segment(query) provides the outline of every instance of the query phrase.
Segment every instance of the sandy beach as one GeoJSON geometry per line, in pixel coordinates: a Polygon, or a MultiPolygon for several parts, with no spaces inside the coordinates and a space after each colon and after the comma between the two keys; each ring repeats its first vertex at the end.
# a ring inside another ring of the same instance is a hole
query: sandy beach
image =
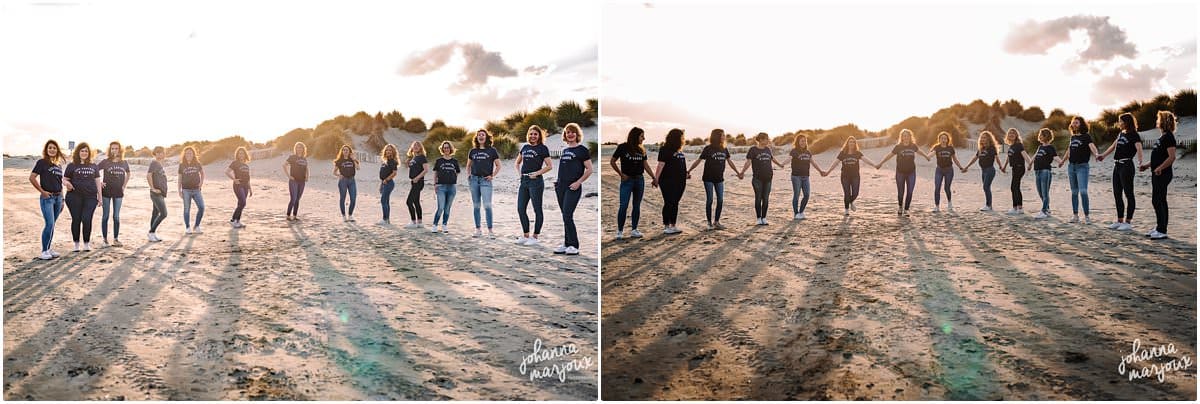
{"type": "MultiPolygon", "coordinates": [[[[511,400],[591,400],[597,395],[597,197],[584,197],[575,215],[583,248],[579,256],[552,255],[551,250],[562,241],[562,221],[549,184],[544,204],[546,219],[540,248],[512,245],[520,230],[515,205],[517,183],[512,161],[504,161],[494,196],[496,239],[474,238],[470,198],[464,174],[454,203],[449,235],[401,227],[409,221],[404,201],[409,186],[399,183],[392,197],[392,228],[374,225],[381,218],[376,164],[364,164],[358,176],[357,223],[343,223],[338,215],[336,182],[328,161],[314,161],[300,210],[301,222],[289,225],[284,219],[288,195],[279,156],[252,162],[253,192],[243,217],[246,229],[234,230],[227,224],[236,201],[224,173],[227,160],[206,166],[204,234],[184,236],[174,163],[169,165],[168,216],[159,230],[160,244],[145,241],[151,207],[145,180],[146,166],[134,165],[122,212],[122,246],[81,253],[70,253],[70,217],[66,210],[57,222],[54,248],[64,256],[50,261],[37,260],[42,219],[28,177],[33,159],[8,158],[4,167],[4,398],[12,400],[219,400],[244,399],[341,400],[434,399],[511,400]],[[531,364],[527,370],[569,362],[590,363],[590,367],[536,380],[519,369],[540,338],[543,351],[573,343],[577,353],[531,364]]],[[[422,194],[426,223],[431,223],[436,204],[431,182],[422,194]]],[[[97,208],[92,242],[99,245],[101,212],[97,208]]],[[[591,181],[583,191],[594,194],[598,181],[591,181]]]]}
{"type": "MultiPolygon", "coordinates": [[[[1137,175],[1134,232],[1107,230],[1115,211],[1111,188],[1111,162],[1092,163],[1090,189],[1093,225],[1072,224],[1066,168],[1053,170],[1051,220],[1033,220],[1039,203],[1032,174],[1024,178],[1026,216],[1003,215],[1011,206],[1008,174],[998,173],[993,188],[996,212],[979,212],[984,197],[977,167],[954,178],[954,213],[932,213],[932,164],[918,157],[918,177],[911,218],[897,217],[893,160],[879,170],[864,167],[857,213],[843,217],[839,171],[813,179],[806,220],[793,222],[788,168],[775,170],[768,226],[755,226],[750,179],[738,180],[727,172],[722,231],[705,231],[704,194],[699,168],[688,183],[680,208],[681,235],[662,235],[660,191],[647,186],[641,226],[646,238],[615,240],[618,178],[603,164],[602,391],[603,399],[859,400],[1015,399],[1020,400],[1196,400],[1196,158],[1191,155],[1175,163],[1175,180],[1170,184],[1171,240],[1151,241],[1142,235],[1154,225],[1148,172],[1137,175]],[[1179,350],[1169,358],[1190,358],[1190,368],[1167,373],[1161,383],[1153,377],[1131,381],[1117,369],[1136,338],[1145,347],[1172,344],[1179,350]]],[[[887,148],[863,150],[875,162],[886,154],[887,148]]],[[[836,151],[814,157],[822,167],[828,167],[836,151]]],[[[965,164],[974,149],[959,149],[959,158],[965,164]]],[[[734,155],[739,168],[745,155],[734,155]]]]}

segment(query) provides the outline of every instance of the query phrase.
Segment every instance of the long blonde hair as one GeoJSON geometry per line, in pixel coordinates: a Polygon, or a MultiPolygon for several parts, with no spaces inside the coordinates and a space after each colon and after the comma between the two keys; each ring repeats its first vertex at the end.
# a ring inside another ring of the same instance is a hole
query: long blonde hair
{"type": "Polygon", "coordinates": [[[238,147],[235,151],[234,156],[234,160],[239,160],[239,153],[245,156],[245,160],[240,160],[244,163],[247,163],[251,161],[251,157],[248,151],[245,147],[238,147]]]}
{"type": "Polygon", "coordinates": [[[912,131],[906,128],[901,130],[898,137],[898,145],[904,145],[904,139],[907,137],[909,141],[909,144],[915,144],[914,135],[912,131]]]}
{"type": "Polygon", "coordinates": [[[859,152],[860,150],[855,137],[850,135],[844,142],[840,152],[849,153],[848,149],[852,143],[854,146],[854,152],[859,152]]]}
{"type": "Polygon", "coordinates": [[[1005,139],[1005,143],[1010,145],[1020,143],[1020,139],[1021,135],[1017,128],[1013,127],[1014,128],[1009,128],[1006,132],[1005,139]]]}
{"type": "Polygon", "coordinates": [[[406,155],[411,158],[417,155],[423,156],[426,155],[426,151],[422,142],[414,141],[410,146],[410,148],[406,151],[406,155]],[[419,150],[416,152],[413,151],[414,147],[419,150]]]}
{"type": "Polygon", "coordinates": [[[352,160],[357,163],[358,161],[355,153],[352,146],[348,144],[345,144],[340,147],[335,161],[346,159],[352,160]]]}
{"type": "Polygon", "coordinates": [[[394,144],[389,143],[382,148],[380,154],[380,159],[384,161],[388,161],[388,154],[389,148],[392,153],[391,160],[398,160],[398,152],[394,144]]]}
{"type": "Polygon", "coordinates": [[[994,135],[989,131],[985,130],[980,132],[979,140],[977,142],[977,148],[981,150],[985,147],[984,144],[985,140],[989,141],[992,148],[998,149],[999,145],[994,135]]]}

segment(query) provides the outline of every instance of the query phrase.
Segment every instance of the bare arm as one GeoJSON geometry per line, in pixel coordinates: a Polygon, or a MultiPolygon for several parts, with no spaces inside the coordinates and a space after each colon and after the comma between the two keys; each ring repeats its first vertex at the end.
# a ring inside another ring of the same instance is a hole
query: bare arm
{"type": "Polygon", "coordinates": [[[38,174],[36,173],[31,173],[29,177],[30,182],[39,193],[43,199],[49,197],[49,193],[44,190],[40,185],[38,181],[37,182],[38,174]]]}
{"type": "Polygon", "coordinates": [[[879,169],[884,164],[892,158],[896,154],[893,152],[889,152],[880,162],[876,164],[876,168],[879,169]]]}
{"type": "Polygon", "coordinates": [[[583,175],[580,179],[573,183],[569,186],[571,190],[578,190],[581,186],[583,182],[587,180],[590,176],[592,172],[592,164],[591,159],[585,159],[584,162],[585,169],[583,175]]]}
{"type": "Polygon", "coordinates": [[[664,168],[665,164],[664,162],[658,162],[653,177],[654,179],[651,185],[656,187],[658,183],[658,178],[660,177],[661,173],[664,168]]]}

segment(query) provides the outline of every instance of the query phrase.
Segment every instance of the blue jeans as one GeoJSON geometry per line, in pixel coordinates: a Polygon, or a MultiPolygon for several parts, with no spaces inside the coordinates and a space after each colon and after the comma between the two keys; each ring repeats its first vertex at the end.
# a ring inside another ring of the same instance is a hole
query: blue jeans
{"type": "Polygon", "coordinates": [[[1072,209],[1074,214],[1078,216],[1079,210],[1079,202],[1082,201],[1083,212],[1086,217],[1090,214],[1088,191],[1089,173],[1090,168],[1088,163],[1077,164],[1069,163],[1067,172],[1070,185],[1072,200],[1072,209]]]}
{"type": "Polygon", "coordinates": [[[194,225],[190,226],[190,228],[195,228],[199,225],[204,214],[205,208],[204,202],[201,193],[201,189],[195,189],[191,190],[187,189],[182,189],[182,195],[184,204],[183,213],[185,227],[188,227],[191,205],[194,200],[198,208],[198,212],[195,219],[194,225]]]}
{"type": "Polygon", "coordinates": [[[243,211],[245,207],[250,190],[249,185],[243,185],[233,185],[233,189],[237,203],[237,204],[232,216],[231,221],[240,221],[243,211]]]}
{"type": "Polygon", "coordinates": [[[289,197],[290,195],[289,203],[287,207],[287,215],[292,216],[298,216],[298,211],[299,203],[305,187],[306,181],[299,181],[292,179],[289,182],[289,197]]]}
{"type": "Polygon", "coordinates": [[[167,216],[165,196],[154,193],[151,193],[152,206],[153,206],[150,222],[150,233],[155,233],[158,227],[167,216]]]}
{"type": "Polygon", "coordinates": [[[1049,200],[1050,202],[1049,194],[1052,177],[1051,170],[1045,169],[1035,171],[1036,179],[1037,191],[1042,202],[1041,212],[1045,213],[1049,213],[1049,200]]]}
{"type": "Polygon", "coordinates": [[[49,250],[53,238],[54,230],[54,225],[57,219],[60,215],[64,207],[62,194],[57,195],[52,195],[47,198],[40,199],[40,206],[45,224],[41,235],[42,251],[49,250]]]}
{"type": "Polygon", "coordinates": [[[456,194],[456,184],[437,184],[435,188],[437,200],[437,209],[434,216],[433,225],[438,226],[440,217],[442,225],[448,225],[448,219],[453,201],[456,194]]]}
{"type": "Polygon", "coordinates": [[[523,234],[530,234],[530,221],[526,209],[532,201],[535,218],[533,234],[540,234],[544,219],[542,205],[544,190],[544,181],[540,176],[537,178],[532,178],[522,175],[520,182],[517,201],[519,218],[522,226],[523,234]]]}
{"type": "Polygon", "coordinates": [[[934,183],[935,206],[940,204],[941,196],[940,192],[942,187],[943,181],[945,185],[944,189],[948,203],[952,202],[951,199],[951,186],[954,175],[954,167],[939,168],[935,168],[934,183]]]}
{"type": "Polygon", "coordinates": [[[582,187],[575,190],[571,190],[568,183],[555,183],[555,190],[564,225],[564,246],[579,248],[580,244],[576,227],[573,216],[582,195],[582,187]]]}
{"type": "Polygon", "coordinates": [[[906,211],[910,209],[912,197],[914,192],[916,177],[915,171],[911,172],[905,173],[896,172],[895,179],[897,190],[897,195],[898,205],[906,211]]]}
{"type": "Polygon", "coordinates": [[[638,176],[621,181],[619,191],[619,202],[617,223],[618,231],[623,231],[627,211],[632,197],[632,229],[637,229],[640,217],[640,206],[644,193],[644,177],[638,176]]]}
{"type": "Polygon", "coordinates": [[[809,200],[810,192],[810,177],[806,176],[791,176],[792,187],[793,191],[793,197],[792,202],[794,214],[803,213],[809,200]],[[802,191],[803,197],[801,200],[800,195],[802,191]]]}
{"type": "Polygon", "coordinates": [[[357,190],[355,178],[340,178],[338,182],[339,196],[339,210],[343,216],[347,215],[345,203],[347,194],[349,194],[349,215],[353,215],[354,210],[356,203],[356,196],[357,190]]]}
{"type": "Polygon", "coordinates": [[[706,217],[709,224],[719,222],[723,204],[723,198],[724,182],[714,182],[704,181],[703,184],[705,188],[706,200],[706,217]],[[715,212],[713,208],[714,194],[715,192],[715,212]]]}
{"type": "Polygon", "coordinates": [[[384,221],[388,221],[390,217],[390,196],[396,186],[394,180],[389,180],[381,184],[380,193],[381,191],[380,201],[382,209],[382,218],[384,221]]]}
{"type": "Polygon", "coordinates": [[[492,197],[493,183],[484,177],[474,176],[469,176],[469,184],[472,200],[475,229],[479,229],[481,226],[480,207],[484,208],[486,215],[487,228],[492,230],[493,224],[492,197]]]}
{"type": "Polygon", "coordinates": [[[992,197],[991,186],[995,176],[996,171],[994,167],[983,167],[981,170],[983,184],[983,188],[985,196],[986,206],[990,208],[992,205],[992,197]]]}
{"type": "Polygon", "coordinates": [[[113,229],[113,236],[114,240],[119,239],[120,212],[122,204],[123,198],[109,197],[103,197],[102,202],[102,221],[101,225],[102,235],[106,241],[107,239],[107,226],[110,215],[110,204],[112,209],[113,229]]]}

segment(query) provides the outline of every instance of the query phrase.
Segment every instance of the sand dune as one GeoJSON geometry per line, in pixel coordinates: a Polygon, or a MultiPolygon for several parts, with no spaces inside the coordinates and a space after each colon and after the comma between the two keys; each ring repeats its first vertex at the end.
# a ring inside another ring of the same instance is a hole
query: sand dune
{"type": "MultiPolygon", "coordinates": [[[[896,217],[892,161],[883,170],[864,169],[858,212],[844,219],[838,173],[815,178],[806,221],[791,221],[791,190],[787,172],[776,171],[770,208],[771,226],[755,226],[749,178],[726,184],[724,231],[704,231],[704,192],[697,173],[690,182],[681,205],[681,235],[661,235],[661,193],[648,188],[643,214],[643,239],[614,241],[617,180],[608,170],[604,174],[602,274],[603,399],[1023,399],[1152,399],[1195,400],[1196,321],[1195,157],[1176,162],[1176,180],[1171,184],[1172,240],[1152,241],[1141,235],[1153,224],[1148,177],[1138,176],[1135,233],[1118,233],[1097,225],[1068,224],[1071,204],[1064,169],[1056,170],[1052,193],[1053,218],[1045,221],[978,211],[983,199],[978,170],[955,175],[955,213],[932,213],[932,166],[921,159],[911,218],[896,217]],[[1167,374],[1163,384],[1152,379],[1130,382],[1116,370],[1135,338],[1145,345],[1176,344],[1178,357],[1191,357],[1193,368],[1167,374]]],[[[1112,220],[1111,162],[1093,164],[1090,195],[1094,219],[1112,220]]],[[[995,186],[996,207],[1009,208],[1008,174],[998,174],[995,186]]],[[[1032,178],[1025,176],[1026,207],[1039,206],[1032,178]]],[[[823,167],[832,159],[832,152],[816,157],[823,167]]],[[[873,160],[883,156],[881,149],[866,151],[873,160]]]]}
{"type": "MultiPolygon", "coordinates": [[[[515,214],[515,181],[499,180],[495,196],[498,239],[471,238],[470,195],[462,184],[451,217],[451,234],[437,236],[426,231],[373,225],[380,215],[374,166],[359,175],[358,222],[346,224],[338,218],[336,184],[324,168],[315,169],[301,206],[302,223],[289,225],[283,220],[288,191],[279,173],[280,157],[254,162],[254,192],[244,217],[247,228],[234,232],[226,224],[235,201],[220,162],[206,167],[211,179],[206,186],[205,234],[183,236],[180,198],[173,191],[167,199],[169,215],[159,232],[166,241],[152,244],[144,242],[150,207],[143,175],[146,169],[136,165],[122,213],[124,247],[70,254],[49,262],[34,260],[42,221],[26,179],[32,160],[6,160],[4,210],[5,399],[130,399],[326,399],[547,399],[584,400],[596,397],[596,249],[585,248],[579,257],[555,256],[549,252],[562,237],[558,208],[551,195],[546,201],[545,247],[516,247],[509,243],[521,230],[515,214]],[[539,337],[547,347],[574,343],[580,352],[565,360],[591,358],[591,368],[569,373],[567,380],[532,380],[518,368],[539,337]]],[[[583,245],[595,245],[597,198],[584,198],[576,215],[583,245]]],[[[406,223],[405,186],[398,186],[392,199],[393,223],[406,223]]],[[[69,216],[64,212],[57,225],[56,248],[69,251],[69,216]]],[[[436,203],[429,186],[423,196],[428,223],[436,203]]],[[[94,238],[99,238],[99,211],[94,238]]]]}

